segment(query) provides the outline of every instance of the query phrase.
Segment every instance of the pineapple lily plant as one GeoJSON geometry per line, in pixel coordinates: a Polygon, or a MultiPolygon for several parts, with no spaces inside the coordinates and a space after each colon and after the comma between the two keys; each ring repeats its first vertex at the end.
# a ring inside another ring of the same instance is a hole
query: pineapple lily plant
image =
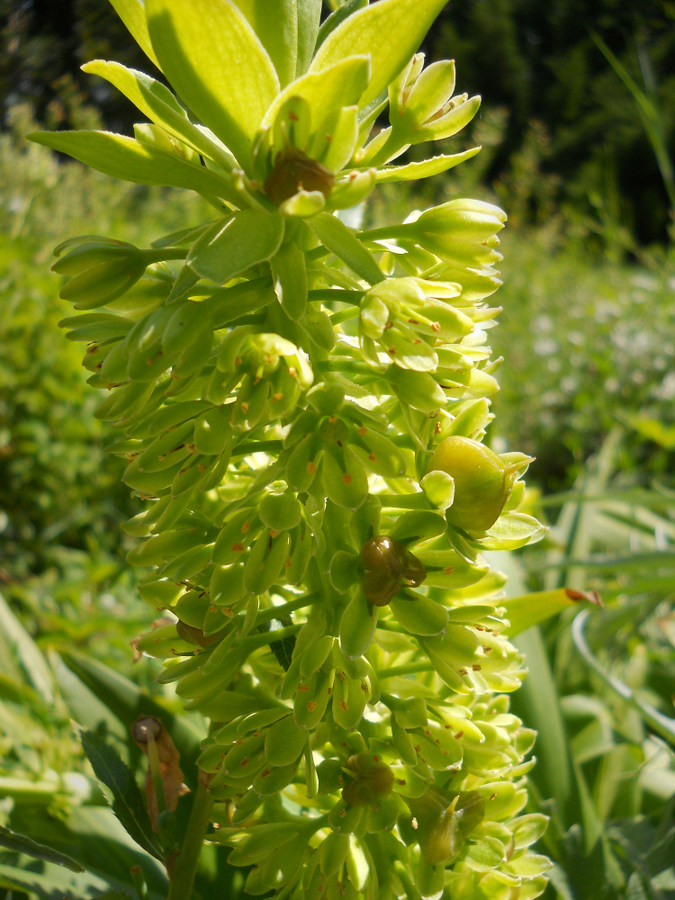
{"type": "Polygon", "coordinates": [[[408,220],[359,231],[341,212],[364,202],[377,185],[435,176],[472,157],[478,148],[397,164],[409,146],[453,137],[475,116],[480,98],[456,94],[453,62],[426,64],[418,45],[446,0],[348,0],[321,22],[321,0],[111,0],[128,29],[171,86],[120,64],[97,60],[83,67],[123,92],[148,121],[134,127],[134,137],[96,131],[34,133],[31,138],[116,178],[197,191],[213,209],[209,221],[139,248],[116,238],[85,235],[58,246],[54,270],[65,278],[61,294],[78,312],[62,321],[70,339],[84,341],[91,384],[106,394],[96,413],[119,431],[111,451],[129,460],[123,480],[146,504],[126,528],[140,539],[128,560],[149,570],[139,592],[162,617],[137,646],[165,663],[159,679],[211,723],[199,759],[199,785],[185,842],[177,849],[161,826],[156,845],[170,875],[170,898],[189,898],[203,840],[228,846],[230,865],[246,867],[245,892],[282,898],[531,898],[543,893],[548,860],[529,849],[546,828],[542,814],[523,814],[534,733],[509,711],[509,696],[525,676],[502,594],[505,579],[484,560],[483,551],[518,548],[543,536],[543,526],[523,511],[525,454],[492,452],[483,442],[497,385],[486,336],[499,311],[486,300],[497,290],[498,235],[506,215],[488,202],[459,198],[408,216],[408,220]]]}

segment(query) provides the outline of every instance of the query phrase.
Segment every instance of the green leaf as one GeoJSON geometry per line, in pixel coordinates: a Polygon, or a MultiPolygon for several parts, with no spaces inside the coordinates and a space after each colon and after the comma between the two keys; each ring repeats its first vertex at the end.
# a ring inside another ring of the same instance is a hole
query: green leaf
{"type": "Polygon", "coordinates": [[[36,859],[62,866],[74,872],[85,872],[84,868],[72,858],[49,847],[34,841],[25,835],[14,832],[0,825],[0,846],[15,852],[21,853],[36,859]]]}
{"type": "Polygon", "coordinates": [[[104,894],[99,896],[96,900],[132,900],[129,894],[116,891],[109,891],[104,894]]]}
{"type": "Polygon", "coordinates": [[[412,181],[436,175],[446,171],[473,157],[482,149],[478,146],[459,153],[447,155],[439,155],[428,159],[399,166],[387,166],[376,171],[376,183],[393,183],[405,181],[412,181]]]}
{"type": "Polygon", "coordinates": [[[335,216],[328,213],[318,213],[312,220],[310,224],[315,233],[323,245],[332,253],[343,261],[355,272],[370,284],[374,284],[384,280],[385,276],[379,267],[375,258],[364,246],[353,231],[335,216]]]}
{"type": "Polygon", "coordinates": [[[311,62],[316,44],[320,26],[321,10],[322,4],[321,0],[297,0],[298,32],[298,44],[296,66],[296,75],[299,76],[307,70],[311,62]]]}
{"type": "Polygon", "coordinates": [[[372,70],[370,83],[360,102],[361,108],[365,106],[387,88],[390,82],[403,68],[419,46],[433,21],[445,4],[447,0],[381,0],[349,16],[328,35],[315,56],[310,70],[322,70],[348,56],[370,54],[372,61],[372,70]]]}
{"type": "Polygon", "coordinates": [[[185,111],[180,105],[171,91],[160,82],[139,71],[127,68],[118,63],[101,60],[94,60],[80,67],[85,73],[97,75],[107,80],[130,100],[152,121],[205,156],[230,168],[234,160],[199,128],[190,122],[185,111]]]}
{"type": "Polygon", "coordinates": [[[147,852],[161,861],[165,857],[156,841],[149,818],[145,801],[131,771],[124,763],[115,749],[105,743],[102,737],[90,731],[84,731],[81,735],[83,749],[92,766],[97,778],[112,792],[112,809],[130,836],[147,852]]]}
{"type": "Polygon", "coordinates": [[[300,97],[307,101],[312,132],[316,132],[320,127],[322,121],[337,109],[357,104],[367,86],[370,70],[370,63],[367,56],[363,55],[343,59],[320,71],[311,71],[292,83],[277,97],[265,116],[263,124],[272,124],[277,114],[291,97],[300,97]]]}
{"type": "MultiPolygon", "coordinates": [[[[99,891],[104,891],[110,886],[103,879],[88,875],[68,875],[64,878],[62,874],[63,869],[56,869],[47,868],[44,874],[26,870],[25,866],[19,868],[12,865],[0,863],[0,887],[5,887],[19,891],[27,891],[45,900],[62,900],[66,897],[70,900],[92,900],[92,897],[100,897],[99,891]]],[[[123,895],[123,900],[130,900],[123,895]]]]}
{"type": "Polygon", "coordinates": [[[284,232],[284,219],[280,215],[259,210],[242,210],[225,219],[215,223],[192,247],[187,258],[188,265],[200,276],[222,284],[256,264],[271,259],[277,252],[282,243],[284,232]]]}
{"type": "Polygon", "coordinates": [[[584,601],[598,605],[602,605],[600,599],[596,593],[586,593],[565,588],[555,590],[535,592],[509,598],[500,604],[506,609],[505,617],[509,620],[510,625],[505,632],[508,636],[512,637],[532,626],[539,624],[573,605],[584,601]]]}
{"type": "Polygon", "coordinates": [[[326,19],[322,24],[318,32],[316,43],[316,49],[317,51],[329,35],[349,16],[358,10],[362,9],[368,5],[369,0],[347,0],[337,7],[326,19]]]}
{"type": "Polygon", "coordinates": [[[308,290],[305,255],[295,242],[291,241],[280,248],[270,261],[274,290],[278,300],[287,316],[295,322],[302,317],[306,308],[308,290]]]}
{"type": "Polygon", "coordinates": [[[154,49],[171,84],[190,109],[232,150],[242,166],[246,167],[249,160],[252,141],[267,109],[279,90],[279,81],[271,60],[243,13],[229,0],[192,0],[188,4],[182,0],[146,0],[149,31],[154,49]]]}
{"type": "Polygon", "coordinates": [[[52,675],[41,652],[30,636],[8,606],[4,599],[0,594],[0,630],[6,642],[11,648],[27,682],[35,688],[47,703],[54,704],[54,683],[52,675]]]}
{"type": "Polygon", "coordinates": [[[84,131],[35,132],[27,135],[28,139],[68,155],[98,171],[110,176],[135,183],[183,188],[228,199],[236,198],[229,182],[217,173],[200,165],[180,159],[153,146],[122,135],[99,131],[84,131]]]}
{"type": "Polygon", "coordinates": [[[110,0],[111,4],[126,27],[143,51],[154,64],[161,70],[161,67],[153,49],[148,30],[144,6],[141,0],[110,0]]]}
{"type": "Polygon", "coordinates": [[[296,0],[276,0],[271,4],[266,0],[233,0],[246,17],[253,30],[258,37],[275,67],[279,80],[282,86],[295,78],[298,43],[298,13],[296,0]]]}

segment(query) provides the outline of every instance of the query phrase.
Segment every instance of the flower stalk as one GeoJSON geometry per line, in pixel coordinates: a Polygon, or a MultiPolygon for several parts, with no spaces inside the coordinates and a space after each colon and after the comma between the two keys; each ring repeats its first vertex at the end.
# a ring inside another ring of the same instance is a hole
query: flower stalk
{"type": "Polygon", "coordinates": [[[199,758],[199,784],[185,841],[177,858],[168,860],[171,900],[190,898],[203,839],[228,846],[230,864],[248,868],[245,891],[284,898],[453,896],[459,900],[513,894],[524,900],[545,890],[547,861],[527,849],[546,825],[536,816],[519,844],[532,733],[509,711],[508,696],[524,678],[523,661],[506,636],[501,575],[490,568],[482,552],[524,546],[545,533],[537,521],[520,510],[529,456],[491,451],[484,442],[492,416],[489,399],[498,388],[486,336],[499,310],[486,302],[498,288],[498,235],[507,217],[490,203],[459,198],[372,230],[346,225],[341,211],[363,203],[378,184],[439,175],[474,155],[478,148],[397,165],[407,146],[453,137],[475,116],[480,99],[455,94],[454,63],[425,64],[416,49],[445,0],[390,0],[341,6],[321,24],[321,0],[279,3],[148,0],[132,15],[119,4],[130,31],[173,88],[112,62],[95,61],[84,68],[125,93],[148,120],[129,137],[102,132],[41,132],[30,137],[117,178],[195,191],[218,212],[202,225],[159,238],[146,250],[109,238],[85,236],[60,245],[54,270],[65,279],[60,295],[81,312],[63,321],[71,339],[84,341],[91,386],[106,392],[96,414],[123,435],[110,449],[127,460],[124,481],[146,504],[126,529],[140,540],[127,559],[150,572],[139,587],[144,601],[167,616],[139,640],[138,650],[162,661],[161,682],[212,723],[199,758]],[[390,125],[376,133],[374,122],[387,113],[390,125]]]}

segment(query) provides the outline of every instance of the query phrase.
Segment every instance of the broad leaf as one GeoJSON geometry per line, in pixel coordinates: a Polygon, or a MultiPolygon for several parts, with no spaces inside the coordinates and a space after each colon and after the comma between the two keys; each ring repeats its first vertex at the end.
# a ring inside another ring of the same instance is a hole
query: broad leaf
{"type": "Polygon", "coordinates": [[[57,132],[36,132],[26,136],[33,141],[69,155],[88,166],[110,176],[135,183],[183,188],[236,201],[237,197],[226,179],[216,173],[197,164],[183,160],[150,145],[122,135],[99,131],[61,131],[57,132]]]}
{"type": "Polygon", "coordinates": [[[597,605],[602,605],[599,596],[594,592],[588,593],[565,588],[555,590],[535,592],[510,598],[500,603],[506,610],[505,617],[510,621],[505,633],[511,638],[530,627],[541,623],[573,605],[583,603],[591,603],[597,605]]]}
{"type": "Polygon", "coordinates": [[[482,147],[475,147],[456,154],[446,155],[439,155],[428,159],[399,166],[387,166],[376,171],[376,182],[381,183],[393,183],[405,181],[412,181],[436,175],[448,170],[473,157],[480,151],[482,147]]]}
{"type": "Polygon", "coordinates": [[[272,4],[267,0],[234,0],[238,8],[242,11],[267,52],[276,70],[280,84],[284,85],[295,78],[298,43],[298,13],[296,0],[276,0],[272,4]]]}
{"type": "Polygon", "coordinates": [[[256,264],[271,259],[280,247],[284,232],[284,220],[280,215],[259,210],[243,210],[214,225],[193,245],[187,259],[188,265],[200,276],[222,284],[256,264]]]}
{"type": "Polygon", "coordinates": [[[25,835],[14,832],[0,825],[0,846],[13,851],[67,868],[74,872],[85,872],[84,868],[70,857],[43,844],[38,843],[25,835]]]}
{"type": "Polygon", "coordinates": [[[368,84],[370,65],[368,56],[362,55],[344,59],[318,72],[309,72],[289,85],[275,100],[266,115],[263,124],[272,124],[276,115],[286,101],[293,97],[301,97],[307,101],[310,115],[311,129],[314,133],[325,117],[336,109],[357,104],[368,84]]]}
{"type": "Polygon", "coordinates": [[[418,48],[433,21],[445,4],[447,0],[380,0],[348,17],[329,34],[319,49],[311,66],[312,70],[322,70],[348,56],[370,54],[372,61],[371,83],[361,99],[362,108],[379,96],[387,87],[392,79],[400,72],[418,48]]]}
{"type": "Polygon", "coordinates": [[[118,63],[101,60],[95,60],[82,66],[84,72],[105,78],[130,100],[152,121],[205,156],[230,168],[233,162],[217,144],[210,140],[202,130],[190,122],[185,111],[180,105],[171,91],[160,82],[139,71],[127,68],[118,63]]]}
{"type": "Polygon", "coordinates": [[[93,897],[100,897],[100,892],[109,888],[109,884],[101,878],[87,874],[78,875],[64,872],[62,868],[48,866],[44,873],[29,871],[24,865],[20,868],[9,864],[0,863],[0,887],[27,892],[45,900],[63,900],[64,896],[70,900],[89,900],[93,897]]]}
{"type": "Polygon", "coordinates": [[[317,51],[329,35],[349,16],[368,5],[369,0],[346,0],[342,4],[337,7],[325,20],[321,25],[316,40],[316,49],[317,51]]]}
{"type": "Polygon", "coordinates": [[[321,0],[297,0],[298,32],[298,44],[296,64],[296,75],[300,76],[309,68],[316,44],[320,26],[321,10],[322,4],[321,0]]]}
{"type": "Polygon", "coordinates": [[[336,217],[328,213],[320,213],[313,218],[310,223],[318,238],[325,247],[344,262],[355,272],[371,284],[375,284],[384,280],[385,276],[380,269],[375,258],[364,246],[352,230],[336,217]]]}
{"type": "Polygon", "coordinates": [[[81,736],[83,748],[93,768],[97,778],[109,789],[112,795],[112,809],[130,836],[147,852],[158,859],[163,859],[162,849],[157,845],[148,814],[145,801],[131,771],[124,763],[115,749],[105,743],[101,737],[93,732],[85,731],[81,736]]]}
{"type": "Polygon", "coordinates": [[[111,4],[132,36],[149,59],[161,70],[161,67],[153,49],[148,31],[146,16],[144,6],[141,0],[110,0],[111,4]]]}
{"type": "Polygon", "coordinates": [[[242,166],[247,167],[252,141],[266,111],[279,89],[279,82],[273,64],[245,16],[231,0],[146,0],[149,31],[154,49],[171,84],[186,104],[233,152],[242,166]]]}

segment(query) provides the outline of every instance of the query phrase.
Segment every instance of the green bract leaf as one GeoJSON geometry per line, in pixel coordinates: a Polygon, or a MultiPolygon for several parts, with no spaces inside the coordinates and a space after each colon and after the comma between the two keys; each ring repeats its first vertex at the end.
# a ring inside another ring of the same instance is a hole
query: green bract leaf
{"type": "Polygon", "coordinates": [[[360,102],[362,108],[381,94],[417,49],[433,21],[445,4],[447,0],[379,0],[379,2],[358,11],[341,22],[326,38],[319,49],[312,63],[311,70],[321,70],[348,56],[370,54],[372,61],[372,71],[370,83],[360,102]]]}
{"type": "Polygon", "coordinates": [[[156,66],[161,69],[160,64],[154,52],[148,31],[146,16],[144,6],[141,0],[110,0],[111,4],[124,24],[143,51],[156,66]]]}
{"type": "Polygon", "coordinates": [[[301,75],[308,69],[314,52],[320,27],[322,0],[296,0],[297,4],[298,30],[298,45],[296,65],[296,76],[301,75]]]}
{"type": "Polygon", "coordinates": [[[289,318],[296,321],[304,314],[307,303],[307,293],[308,289],[307,280],[305,255],[294,242],[289,242],[281,247],[277,253],[270,260],[275,294],[284,311],[289,318]]]}
{"type": "Polygon", "coordinates": [[[29,139],[58,151],[65,153],[96,170],[110,176],[135,183],[183,188],[228,199],[236,197],[228,180],[211,170],[179,158],[150,145],[122,135],[99,131],[61,131],[57,132],[36,132],[26,135],[29,139]]]}
{"type": "Polygon", "coordinates": [[[392,183],[404,181],[412,181],[436,175],[446,171],[473,157],[480,151],[482,147],[475,147],[459,153],[448,155],[440,155],[421,161],[399,166],[387,166],[376,170],[376,179],[378,183],[392,183]]]}
{"type": "Polygon", "coordinates": [[[296,76],[296,62],[298,46],[298,13],[296,0],[276,0],[271,4],[266,0],[233,0],[243,13],[267,52],[276,70],[281,86],[285,85],[296,76]]]}
{"type": "Polygon", "coordinates": [[[370,70],[370,62],[367,56],[362,55],[345,58],[317,72],[311,71],[287,86],[285,90],[278,95],[264,117],[263,126],[273,124],[278,113],[291,97],[300,97],[307,101],[312,131],[318,130],[325,117],[339,107],[356,105],[367,87],[370,70]]]}
{"type": "Polygon", "coordinates": [[[199,128],[190,122],[186,113],[170,90],[161,83],[141,72],[127,68],[118,63],[99,60],[95,60],[82,66],[82,70],[89,74],[94,74],[106,79],[118,89],[155,123],[205,156],[224,165],[229,169],[234,161],[225,150],[212,140],[199,128]]]}
{"type": "Polygon", "coordinates": [[[271,259],[280,247],[284,232],[284,220],[280,215],[257,210],[242,210],[215,224],[193,245],[187,258],[188,265],[200,276],[222,284],[256,264],[271,259]]]}
{"type": "Polygon", "coordinates": [[[345,262],[355,272],[371,284],[383,281],[385,277],[372,254],[364,246],[353,231],[335,216],[328,213],[321,213],[314,217],[311,223],[313,229],[319,239],[325,247],[345,262]]]}
{"type": "Polygon", "coordinates": [[[410,595],[394,596],[391,602],[390,607],[394,615],[402,627],[411,634],[428,636],[437,635],[444,631],[448,623],[449,617],[447,609],[429,598],[420,596],[414,598],[410,595]]]}
{"type": "Polygon", "coordinates": [[[267,109],[279,90],[279,81],[271,60],[243,13],[229,0],[146,0],[149,31],[153,47],[168,79],[184,102],[233,152],[242,166],[247,167],[253,138],[267,109]]]}

